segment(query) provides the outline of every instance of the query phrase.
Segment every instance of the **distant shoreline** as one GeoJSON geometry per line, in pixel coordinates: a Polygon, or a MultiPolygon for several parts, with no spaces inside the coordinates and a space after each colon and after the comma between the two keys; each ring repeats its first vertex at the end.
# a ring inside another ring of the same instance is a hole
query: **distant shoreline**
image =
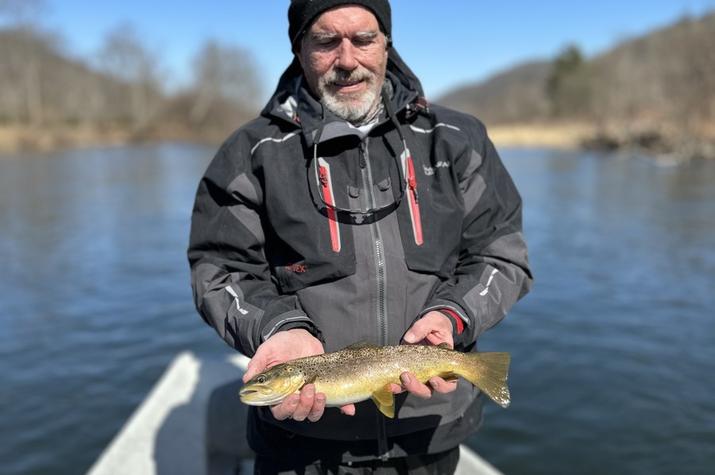
{"type": "MultiPolygon", "coordinates": [[[[665,156],[678,160],[697,158],[715,159],[715,135],[715,130],[700,137],[680,137],[652,130],[636,131],[613,127],[609,131],[587,122],[551,123],[497,124],[488,126],[488,132],[497,149],[508,147],[533,147],[569,150],[582,150],[586,149],[610,151],[625,150],[636,150],[656,156],[665,156]]],[[[218,146],[233,130],[217,130],[203,131],[177,126],[160,129],[134,130],[120,126],[70,125],[41,127],[35,126],[0,125],[0,156],[28,152],[50,152],[62,150],[105,146],[112,147],[144,143],[153,143],[167,141],[178,141],[209,144],[218,146]]]]}
{"type": "Polygon", "coordinates": [[[497,148],[502,147],[543,147],[572,150],[580,149],[585,140],[594,135],[597,131],[595,126],[586,124],[547,124],[501,124],[488,127],[488,134],[497,148]]]}
{"type": "MultiPolygon", "coordinates": [[[[119,146],[137,143],[170,140],[180,140],[200,142],[218,142],[229,135],[230,131],[222,137],[212,133],[210,137],[187,132],[173,131],[173,133],[146,133],[140,134],[118,127],[73,126],[50,127],[46,128],[23,126],[0,126],[0,153],[49,152],[57,150],[76,149],[99,146],[119,146]]],[[[583,140],[595,132],[595,128],[584,125],[565,124],[561,125],[535,124],[520,125],[494,125],[487,130],[497,147],[549,147],[561,149],[578,149],[583,140]]]]}
{"type": "Polygon", "coordinates": [[[178,141],[213,144],[217,146],[227,137],[231,131],[221,131],[199,132],[183,127],[167,127],[161,130],[135,130],[126,127],[116,126],[79,125],[75,126],[34,126],[0,125],[0,155],[5,155],[30,152],[49,152],[96,147],[115,147],[146,143],[154,143],[168,141],[178,141]]]}
{"type": "Polygon", "coordinates": [[[127,131],[117,127],[103,128],[91,126],[68,126],[52,127],[5,125],[0,127],[0,153],[9,154],[27,152],[49,152],[68,149],[85,148],[95,146],[121,146],[131,142],[131,134],[127,131]]]}

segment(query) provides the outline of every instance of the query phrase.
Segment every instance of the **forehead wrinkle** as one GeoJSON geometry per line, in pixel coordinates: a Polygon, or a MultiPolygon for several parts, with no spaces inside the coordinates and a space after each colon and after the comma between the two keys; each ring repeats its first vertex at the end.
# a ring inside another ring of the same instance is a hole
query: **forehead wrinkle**
{"type": "Polygon", "coordinates": [[[366,8],[357,4],[352,6],[344,6],[329,10],[320,15],[314,23],[309,27],[309,32],[325,32],[339,34],[354,34],[354,30],[363,31],[372,31],[379,32],[379,24],[375,15],[366,8]]]}

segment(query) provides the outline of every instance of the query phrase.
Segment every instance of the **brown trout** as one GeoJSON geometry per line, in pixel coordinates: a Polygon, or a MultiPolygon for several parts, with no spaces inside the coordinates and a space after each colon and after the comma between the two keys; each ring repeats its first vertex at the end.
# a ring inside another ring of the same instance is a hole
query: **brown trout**
{"type": "Polygon", "coordinates": [[[405,345],[380,347],[360,344],[351,346],[336,352],[296,359],[277,365],[257,375],[245,384],[240,391],[240,398],[243,403],[256,406],[275,405],[307,384],[314,383],[316,393],[325,393],[327,406],[339,406],[371,399],[385,416],[394,418],[394,395],[389,390],[389,383],[400,384],[400,375],[407,370],[425,384],[431,377],[438,376],[448,380],[463,377],[505,409],[510,403],[510,394],[506,383],[510,358],[509,353],[464,353],[451,350],[445,346],[405,345]]]}

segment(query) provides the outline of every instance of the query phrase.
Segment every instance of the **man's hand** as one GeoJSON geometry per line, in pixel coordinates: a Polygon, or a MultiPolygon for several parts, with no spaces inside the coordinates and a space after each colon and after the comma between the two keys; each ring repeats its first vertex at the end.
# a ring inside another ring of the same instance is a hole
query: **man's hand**
{"type": "MultiPolygon", "coordinates": [[[[293,329],[276,333],[259,346],[253,357],[249,362],[247,370],[243,376],[244,384],[258,374],[275,365],[297,358],[317,355],[325,353],[321,342],[307,331],[303,329],[293,329]]],[[[271,407],[272,415],[278,420],[284,420],[288,418],[299,421],[308,420],[314,422],[322,417],[325,407],[325,394],[315,392],[314,384],[306,384],[299,393],[290,395],[279,404],[271,407]]],[[[351,404],[340,408],[343,413],[349,415],[355,415],[355,406],[351,404]]]]}
{"type": "MultiPolygon", "coordinates": [[[[445,342],[450,348],[454,348],[453,329],[451,318],[438,311],[431,311],[412,325],[403,338],[404,343],[415,344],[438,345],[445,342]]],[[[439,377],[433,377],[428,381],[429,386],[422,383],[411,373],[405,372],[400,377],[402,385],[390,384],[390,390],[395,394],[407,391],[419,397],[430,398],[433,391],[441,393],[449,393],[455,390],[457,386],[457,381],[447,381],[439,377]]]]}

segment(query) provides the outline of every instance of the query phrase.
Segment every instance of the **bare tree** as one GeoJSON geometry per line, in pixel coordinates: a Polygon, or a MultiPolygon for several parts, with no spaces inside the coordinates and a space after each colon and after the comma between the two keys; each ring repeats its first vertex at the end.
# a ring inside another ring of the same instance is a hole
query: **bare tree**
{"type": "Polygon", "coordinates": [[[24,99],[25,115],[30,123],[39,124],[44,120],[44,115],[41,61],[39,57],[46,46],[41,40],[40,35],[36,33],[36,21],[46,9],[46,4],[44,0],[0,0],[0,19],[4,19],[19,36],[26,37],[26,41],[22,41],[18,43],[19,50],[15,51],[16,55],[22,58],[19,65],[21,81],[21,94],[24,99]]]}
{"type": "Polygon", "coordinates": [[[202,48],[193,61],[195,78],[193,87],[195,98],[190,114],[191,123],[199,124],[204,122],[212,109],[220,105],[228,105],[245,110],[253,109],[256,105],[256,99],[260,93],[260,88],[257,76],[257,68],[253,59],[248,51],[236,46],[222,44],[215,41],[209,41],[202,48]]]}
{"type": "Polygon", "coordinates": [[[133,27],[125,24],[118,27],[107,34],[102,48],[100,52],[100,64],[105,72],[129,85],[131,91],[130,104],[130,117],[133,123],[140,127],[145,125],[157,111],[158,103],[157,99],[161,87],[158,61],[155,55],[145,47],[133,27]]]}

